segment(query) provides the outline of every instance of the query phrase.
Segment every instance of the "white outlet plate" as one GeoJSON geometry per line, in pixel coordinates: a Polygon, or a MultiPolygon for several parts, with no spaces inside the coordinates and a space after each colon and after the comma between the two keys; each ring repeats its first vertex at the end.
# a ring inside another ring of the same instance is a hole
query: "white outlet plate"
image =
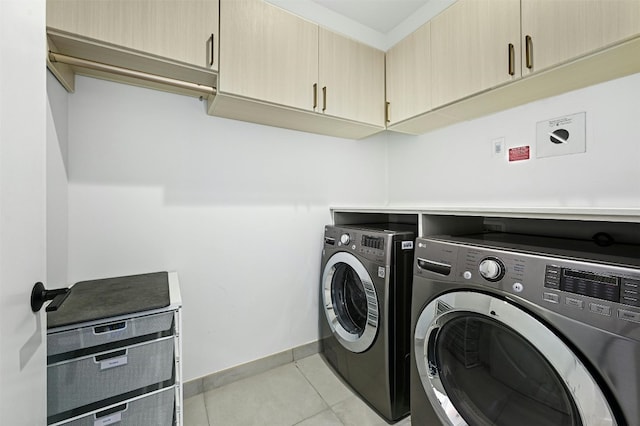
{"type": "Polygon", "coordinates": [[[504,137],[500,137],[492,140],[492,152],[494,157],[504,157],[504,149],[505,139],[504,137]]]}
{"type": "Polygon", "coordinates": [[[540,158],[580,153],[586,152],[586,112],[573,114],[538,122],[536,128],[536,157],[540,158]]]}

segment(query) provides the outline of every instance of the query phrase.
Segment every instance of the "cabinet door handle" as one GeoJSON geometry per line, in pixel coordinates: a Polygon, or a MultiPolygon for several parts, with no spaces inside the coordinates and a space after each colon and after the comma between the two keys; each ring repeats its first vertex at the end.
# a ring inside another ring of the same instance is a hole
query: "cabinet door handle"
{"type": "Polygon", "coordinates": [[[515,51],[513,43],[509,43],[508,48],[508,71],[509,75],[514,76],[515,74],[515,51]]]}
{"type": "Polygon", "coordinates": [[[210,37],[210,58],[209,65],[212,66],[213,66],[214,62],[214,42],[215,40],[213,32],[210,37]]]}
{"type": "Polygon", "coordinates": [[[533,49],[532,40],[531,36],[527,35],[526,35],[525,39],[526,61],[526,67],[530,69],[532,69],[533,65],[533,49]]]}
{"type": "Polygon", "coordinates": [[[327,92],[326,87],[325,85],[322,89],[323,95],[323,107],[322,109],[323,113],[326,109],[327,103],[327,98],[326,94],[327,92]]]}
{"type": "Polygon", "coordinates": [[[390,123],[390,102],[386,102],[385,107],[385,121],[386,123],[390,123]]]}
{"type": "Polygon", "coordinates": [[[315,111],[317,107],[317,100],[318,94],[317,87],[317,83],[314,83],[313,86],[313,110],[315,111]]]}

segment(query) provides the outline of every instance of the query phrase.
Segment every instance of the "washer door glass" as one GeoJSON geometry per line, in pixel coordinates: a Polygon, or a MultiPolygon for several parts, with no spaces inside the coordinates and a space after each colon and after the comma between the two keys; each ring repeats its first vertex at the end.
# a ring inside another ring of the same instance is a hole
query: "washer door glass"
{"type": "Polygon", "coordinates": [[[450,400],[467,423],[474,425],[537,425],[576,426],[581,424],[575,404],[565,388],[561,379],[551,366],[530,343],[511,329],[496,321],[469,313],[447,321],[438,332],[434,342],[435,360],[442,384],[450,400]]]}
{"type": "Polygon", "coordinates": [[[363,264],[354,256],[345,252],[340,252],[333,255],[326,264],[323,274],[323,302],[328,323],[335,337],[344,347],[353,352],[363,352],[371,346],[375,338],[378,326],[378,310],[377,295],[371,278],[363,264]]]}
{"type": "Polygon", "coordinates": [[[331,288],[333,304],[337,319],[342,327],[350,333],[361,336],[365,329],[367,321],[367,312],[368,310],[366,293],[362,281],[352,267],[345,263],[338,263],[335,267],[335,272],[332,279],[331,288]]]}
{"type": "Polygon", "coordinates": [[[417,319],[414,336],[414,354],[419,377],[426,395],[443,424],[456,426],[469,425],[477,426],[496,425],[612,426],[617,424],[611,408],[600,385],[574,351],[543,323],[513,303],[497,297],[470,291],[460,291],[440,295],[426,305],[417,319]]]}

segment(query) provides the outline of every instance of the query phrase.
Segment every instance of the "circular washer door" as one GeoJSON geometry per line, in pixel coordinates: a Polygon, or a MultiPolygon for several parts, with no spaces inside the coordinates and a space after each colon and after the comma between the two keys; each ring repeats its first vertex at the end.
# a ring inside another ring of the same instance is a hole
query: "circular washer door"
{"type": "Polygon", "coordinates": [[[323,304],[327,320],[333,334],[342,345],[351,352],[360,353],[368,349],[373,343],[377,333],[379,312],[376,291],[370,275],[360,261],[354,256],[345,252],[338,252],[329,259],[323,271],[322,284],[322,290],[323,304]]]}
{"type": "Polygon", "coordinates": [[[414,337],[414,353],[420,378],[425,392],[441,421],[447,425],[510,425],[599,426],[616,425],[615,417],[599,385],[572,350],[544,324],[512,303],[486,294],[462,291],[441,295],[426,306],[417,321],[414,337]]]}

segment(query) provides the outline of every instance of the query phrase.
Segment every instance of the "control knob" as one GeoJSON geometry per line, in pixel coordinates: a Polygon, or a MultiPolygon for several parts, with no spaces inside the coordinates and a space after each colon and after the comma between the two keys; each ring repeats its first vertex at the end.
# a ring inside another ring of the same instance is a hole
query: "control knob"
{"type": "Polygon", "coordinates": [[[340,238],[340,242],[344,245],[348,245],[351,240],[350,237],[348,233],[343,233],[340,238]]]}
{"type": "Polygon", "coordinates": [[[487,280],[491,282],[496,282],[500,280],[504,276],[505,272],[505,268],[503,263],[499,259],[490,257],[482,260],[479,265],[479,271],[481,276],[487,280]]]}

